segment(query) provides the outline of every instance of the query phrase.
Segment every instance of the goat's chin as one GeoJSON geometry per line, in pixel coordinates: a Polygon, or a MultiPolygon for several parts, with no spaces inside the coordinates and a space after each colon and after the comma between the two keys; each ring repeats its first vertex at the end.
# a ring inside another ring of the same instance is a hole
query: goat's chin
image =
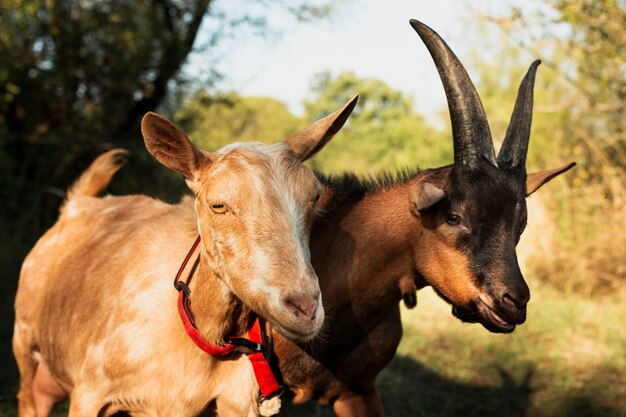
{"type": "Polygon", "coordinates": [[[301,343],[306,342],[312,340],[316,336],[318,332],[306,333],[302,333],[298,331],[293,331],[284,327],[279,324],[275,322],[271,322],[273,327],[283,336],[289,340],[294,342],[301,343]]]}
{"type": "Polygon", "coordinates": [[[323,317],[318,317],[315,321],[304,324],[297,324],[291,323],[287,324],[282,320],[274,318],[270,318],[269,321],[273,328],[286,338],[294,342],[301,343],[309,341],[315,338],[322,328],[323,322],[324,321],[323,317]]]}

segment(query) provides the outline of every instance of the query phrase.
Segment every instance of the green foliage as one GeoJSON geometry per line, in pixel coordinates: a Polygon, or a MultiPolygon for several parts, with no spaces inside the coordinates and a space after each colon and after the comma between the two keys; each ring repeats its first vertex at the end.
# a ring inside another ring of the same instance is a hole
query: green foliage
{"type": "Polygon", "coordinates": [[[216,150],[229,143],[236,141],[258,141],[270,143],[286,139],[300,128],[304,127],[301,120],[289,112],[285,105],[276,99],[263,97],[242,97],[234,92],[212,96],[205,91],[200,91],[176,113],[174,119],[188,134],[193,141],[205,149],[216,150]]]}
{"type": "MultiPolygon", "coordinates": [[[[589,0],[583,1],[561,0],[550,0],[541,2],[532,2],[533,7],[528,6],[523,9],[514,7],[504,16],[489,16],[490,20],[498,24],[515,44],[522,44],[535,57],[541,57],[545,61],[538,74],[534,143],[535,149],[541,149],[543,145],[558,152],[544,152],[543,161],[554,162],[555,157],[576,159],[580,165],[569,184],[575,187],[590,184],[604,183],[604,191],[612,198],[624,198],[624,184],[626,180],[626,74],[623,61],[626,54],[626,35],[623,29],[626,25],[626,10],[615,0],[589,0]]],[[[509,74],[506,68],[498,67],[483,72],[482,81],[489,83],[494,74],[509,74]]]]}
{"type": "MultiPolygon", "coordinates": [[[[0,198],[11,203],[3,206],[3,219],[24,213],[24,207],[39,207],[51,186],[58,195],[78,173],[76,169],[104,150],[118,145],[142,150],[141,162],[146,159],[139,133],[139,121],[145,112],[156,109],[165,99],[170,90],[180,91],[185,76],[181,76],[180,70],[192,49],[201,24],[207,15],[211,24],[206,27],[206,39],[201,47],[205,51],[215,46],[223,36],[235,36],[235,29],[254,28],[271,32],[267,18],[269,12],[282,12],[281,16],[309,20],[326,16],[330,12],[329,3],[320,0],[310,4],[304,0],[287,3],[277,0],[269,0],[262,8],[251,0],[241,0],[224,4],[210,0],[107,0],[86,2],[75,0],[40,1],[30,0],[6,0],[0,10],[0,60],[2,64],[0,71],[0,198]]],[[[54,212],[51,208],[57,205],[57,201],[37,211],[49,222],[54,212]]]]}
{"type": "Polygon", "coordinates": [[[3,70],[0,74],[1,97],[0,108],[3,118],[1,126],[17,140],[38,141],[94,141],[105,135],[126,134],[131,126],[143,112],[158,105],[165,95],[167,84],[176,74],[191,49],[200,24],[207,10],[210,0],[199,0],[190,2],[158,1],[149,2],[112,0],[85,3],[69,0],[49,2],[10,0],[10,7],[0,9],[0,23],[4,29],[0,40],[0,54],[3,60],[3,70]]]}
{"type": "MultiPolygon", "coordinates": [[[[72,0],[47,1],[7,0],[0,9],[0,60],[2,64],[0,71],[0,197],[3,202],[0,208],[0,222],[22,252],[52,223],[66,187],[97,154],[114,145],[139,149],[138,120],[145,111],[154,109],[165,97],[169,83],[173,80],[191,49],[210,0],[181,1],[171,0],[138,1],[114,0],[87,2],[72,0]]],[[[154,164],[146,164],[144,172],[157,176],[154,164]]],[[[145,153],[135,163],[146,161],[145,153]]],[[[140,180],[136,179],[129,186],[137,185],[140,180]]],[[[171,188],[163,191],[164,196],[171,192],[171,188]]]]}
{"type": "Polygon", "coordinates": [[[135,158],[122,175],[118,192],[137,191],[170,199],[182,189],[147,156],[140,138],[139,122],[144,113],[161,106],[170,91],[181,92],[186,78],[180,71],[194,45],[201,23],[208,17],[202,50],[210,50],[225,36],[236,36],[235,28],[273,32],[266,18],[269,13],[281,12],[281,18],[312,19],[323,17],[330,11],[325,0],[310,3],[300,0],[288,4],[278,0],[268,0],[263,8],[251,0],[219,3],[212,0],[109,0],[90,1],[66,0],[45,1],[33,0],[5,0],[0,9],[0,171],[0,224],[24,251],[52,223],[66,188],[97,154],[112,147],[119,146],[134,149],[135,158]]]}
{"type": "Polygon", "coordinates": [[[313,163],[316,168],[328,173],[351,171],[364,174],[372,174],[382,170],[390,170],[415,167],[420,166],[424,168],[449,164],[452,160],[452,143],[450,138],[426,124],[422,117],[414,112],[412,99],[401,92],[393,89],[380,80],[359,78],[354,73],[346,72],[333,77],[329,72],[317,74],[311,86],[311,98],[304,103],[305,117],[311,121],[333,112],[357,92],[361,95],[359,101],[346,126],[313,163]]]}
{"type": "MultiPolygon", "coordinates": [[[[328,173],[338,173],[351,170],[362,174],[373,174],[381,170],[391,170],[418,166],[427,167],[447,164],[451,161],[452,147],[450,139],[426,124],[422,117],[413,111],[411,99],[400,92],[392,89],[380,80],[358,78],[354,73],[346,72],[334,78],[328,73],[317,74],[311,86],[311,99],[304,102],[305,120],[312,122],[335,111],[357,92],[361,94],[358,104],[346,125],[320,156],[310,162],[314,167],[328,173]]],[[[213,95],[201,90],[176,113],[175,120],[190,136],[197,143],[206,149],[215,150],[232,141],[243,141],[258,140],[270,143],[287,138],[308,123],[291,114],[285,106],[275,99],[260,97],[242,97],[235,93],[213,95]]]]}

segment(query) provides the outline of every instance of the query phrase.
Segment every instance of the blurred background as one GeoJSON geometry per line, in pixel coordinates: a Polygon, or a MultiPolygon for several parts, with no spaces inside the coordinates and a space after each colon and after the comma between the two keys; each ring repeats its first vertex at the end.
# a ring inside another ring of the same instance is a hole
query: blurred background
{"type": "MultiPolygon", "coordinates": [[[[66,188],[97,154],[116,146],[132,150],[132,161],[116,176],[109,190],[112,194],[145,193],[175,203],[185,191],[183,181],[156,164],[145,151],[139,130],[139,120],[146,111],[158,111],[180,124],[198,145],[213,151],[232,141],[260,140],[269,143],[283,139],[311,121],[336,109],[357,91],[362,95],[354,115],[339,135],[310,165],[326,173],[354,171],[365,176],[410,167],[428,168],[452,163],[452,143],[444,92],[429,54],[407,21],[414,17],[435,28],[464,62],[479,91],[497,143],[504,136],[520,80],[534,58],[543,59],[537,78],[532,136],[528,160],[529,171],[552,168],[574,161],[579,165],[529,198],[529,224],[518,249],[532,294],[528,321],[512,335],[493,335],[477,325],[461,324],[450,315],[450,308],[427,289],[419,293],[417,309],[403,310],[404,338],[396,358],[378,379],[388,416],[626,416],[626,38],[626,0],[529,0],[524,2],[487,0],[396,1],[346,0],[3,0],[0,5],[0,343],[0,415],[16,416],[17,371],[11,352],[14,298],[21,261],[40,235],[54,222],[66,188]]],[[[323,406],[285,406],[281,415],[330,416],[323,406]]]]}

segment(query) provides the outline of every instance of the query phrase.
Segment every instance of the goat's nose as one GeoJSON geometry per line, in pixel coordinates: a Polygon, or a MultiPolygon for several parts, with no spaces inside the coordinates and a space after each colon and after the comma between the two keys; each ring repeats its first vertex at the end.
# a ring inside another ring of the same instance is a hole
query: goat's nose
{"type": "Polygon", "coordinates": [[[303,314],[308,320],[315,321],[317,313],[318,305],[317,298],[308,297],[304,296],[292,296],[287,299],[285,303],[292,314],[299,318],[303,314]]]}
{"type": "Polygon", "coordinates": [[[525,308],[530,298],[530,292],[528,286],[523,280],[519,285],[513,286],[507,289],[503,296],[502,300],[506,306],[507,305],[521,309],[525,308]]]}

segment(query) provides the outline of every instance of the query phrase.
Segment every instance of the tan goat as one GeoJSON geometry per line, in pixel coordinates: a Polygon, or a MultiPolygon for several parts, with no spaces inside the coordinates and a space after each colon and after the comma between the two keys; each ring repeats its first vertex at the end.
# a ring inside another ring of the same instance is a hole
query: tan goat
{"type": "Polygon", "coordinates": [[[106,416],[122,410],[132,415],[193,416],[214,405],[220,415],[237,416],[257,415],[258,388],[248,359],[238,354],[223,360],[206,355],[188,338],[177,312],[177,295],[171,281],[198,233],[202,238],[199,263],[189,284],[197,325],[205,340],[220,344],[226,337],[245,335],[251,324],[251,311],[266,319],[286,337],[295,341],[307,341],[320,331],[324,317],[317,277],[310,264],[309,231],[321,185],[313,174],[301,162],[315,154],[342,127],[356,103],[356,96],[338,111],[318,121],[284,142],[270,146],[254,143],[229,145],[214,154],[198,150],[178,127],[154,114],[145,115],[141,125],[147,149],[163,165],[183,175],[196,199],[174,206],[143,196],[97,197],[121,164],[124,151],[114,150],[98,158],[71,188],[57,223],[40,239],[23,263],[15,305],[16,313],[13,346],[20,373],[19,416],[47,416],[55,404],[70,395],[69,416],[106,416]]]}

